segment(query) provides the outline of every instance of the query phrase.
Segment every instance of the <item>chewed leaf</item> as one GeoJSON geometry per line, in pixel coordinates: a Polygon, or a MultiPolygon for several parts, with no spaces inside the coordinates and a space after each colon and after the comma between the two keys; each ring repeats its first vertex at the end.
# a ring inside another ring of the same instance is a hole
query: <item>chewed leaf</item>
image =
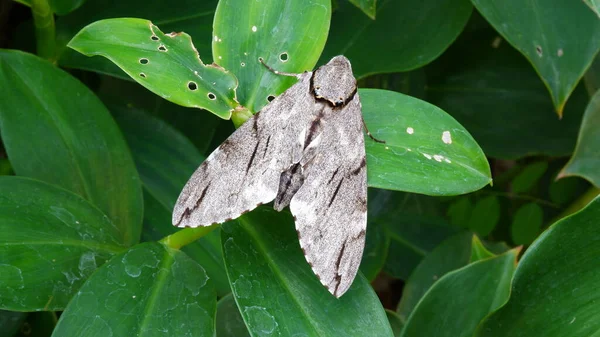
{"type": "Polygon", "coordinates": [[[69,42],[68,46],[88,56],[100,55],[109,59],[121,68],[133,79],[158,95],[174,103],[189,107],[204,108],[225,119],[230,118],[233,109],[239,105],[236,99],[237,80],[235,76],[222,68],[212,64],[204,65],[188,34],[184,33],[175,33],[163,34],[158,27],[147,20],[127,18],[120,18],[97,21],[85,27],[69,42]]]}

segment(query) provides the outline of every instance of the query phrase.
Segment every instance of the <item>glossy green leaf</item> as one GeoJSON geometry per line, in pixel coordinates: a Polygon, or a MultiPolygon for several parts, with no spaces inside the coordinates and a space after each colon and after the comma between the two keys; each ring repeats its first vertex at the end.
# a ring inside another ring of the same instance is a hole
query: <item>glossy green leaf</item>
{"type": "Polygon", "coordinates": [[[90,90],[68,74],[52,65],[32,55],[16,51],[0,51],[0,88],[11,88],[10,93],[0,95],[0,129],[3,141],[15,173],[55,184],[82,196],[103,211],[120,230],[121,241],[129,245],[139,240],[143,210],[141,184],[128,148],[116,124],[104,106],[90,90]]]}
{"type": "Polygon", "coordinates": [[[385,267],[385,271],[391,275],[400,279],[407,280],[413,271],[424,257],[443,241],[447,238],[457,233],[457,229],[451,226],[442,218],[423,215],[397,215],[395,219],[388,224],[388,234],[391,240],[385,267]]]}
{"type": "Polygon", "coordinates": [[[457,227],[467,228],[473,211],[473,205],[471,201],[469,196],[465,196],[459,198],[448,206],[447,215],[451,224],[457,227]]]}
{"type": "Polygon", "coordinates": [[[121,17],[142,18],[149,20],[167,32],[185,32],[191,36],[195,46],[205,63],[212,62],[211,47],[212,25],[214,13],[218,0],[179,0],[176,7],[168,1],[120,0],[88,0],[73,14],[58,18],[56,25],[58,47],[61,51],[58,62],[61,66],[82,69],[109,74],[113,76],[130,79],[123,71],[107,59],[103,58],[90,58],[66,47],[67,43],[84,27],[92,22],[104,19],[121,17]]]}
{"type": "MultiPolygon", "coordinates": [[[[516,260],[519,250],[515,249],[500,256],[476,262],[458,270],[448,273],[432,286],[419,303],[406,323],[402,336],[407,337],[415,336],[422,337],[468,337],[472,336],[479,322],[488,314],[505,303],[509,296],[511,279],[516,268],[516,260]]],[[[513,336],[508,333],[501,336],[513,336]]],[[[530,336],[542,336],[537,333],[530,336]]]]}
{"type": "Polygon", "coordinates": [[[573,176],[579,176],[584,178],[589,181],[597,187],[600,187],[600,128],[597,126],[600,125],[600,90],[592,98],[586,110],[582,121],[576,148],[570,160],[560,173],[558,177],[573,176]]]}
{"type": "Polygon", "coordinates": [[[19,312],[0,310],[0,325],[2,329],[3,334],[8,337],[15,335],[19,330],[23,323],[27,317],[27,312],[19,312]]]}
{"type": "Polygon", "coordinates": [[[112,259],[98,270],[83,286],[64,311],[52,336],[57,337],[70,336],[212,336],[214,332],[214,322],[216,311],[216,296],[212,283],[202,267],[182,252],[168,248],[158,243],[144,243],[133,247],[112,259]]]}
{"type": "Polygon", "coordinates": [[[506,159],[514,159],[530,155],[541,155],[562,156],[571,154],[587,98],[582,85],[574,92],[565,109],[565,116],[561,119],[556,118],[551,100],[539,77],[523,57],[487,25],[480,29],[473,28],[465,33],[439,60],[426,69],[428,78],[426,100],[449,113],[470,132],[488,156],[506,159]]]}
{"type": "Polygon", "coordinates": [[[562,116],[564,105],[582,76],[593,60],[600,47],[600,19],[590,11],[582,1],[563,1],[550,5],[542,0],[532,0],[525,2],[518,0],[501,1],[501,2],[492,1],[472,0],[473,4],[486,19],[507,41],[517,49],[528,59],[539,74],[550,93],[558,115],[562,116]],[[578,24],[572,24],[574,19],[578,24]]]}
{"type": "Polygon", "coordinates": [[[234,75],[217,66],[203,63],[188,34],[184,33],[164,34],[148,20],[125,18],[120,19],[108,19],[95,22],[85,27],[69,42],[68,46],[87,56],[100,55],[106,57],[123,69],[130,77],[153,92],[170,101],[188,107],[202,108],[210,111],[222,118],[227,119],[238,104],[236,100],[237,81],[234,75]]]}
{"type": "Polygon", "coordinates": [[[367,17],[358,9],[344,1],[339,1],[339,7],[333,14],[330,37],[319,63],[325,63],[333,56],[343,54],[352,62],[354,73],[358,79],[370,74],[413,70],[430,62],[439,56],[456,38],[463,29],[472,11],[472,6],[468,0],[438,0],[412,1],[380,0],[377,4],[377,19],[373,20],[367,17]]]}
{"type": "Polygon", "coordinates": [[[243,318],[252,336],[279,335],[290,335],[301,332],[306,336],[394,336],[380,302],[366,279],[359,274],[350,288],[339,300],[331,295],[320,283],[303,256],[290,213],[278,213],[268,208],[259,208],[233,222],[225,223],[222,228],[222,238],[225,263],[234,295],[243,318]]]}
{"type": "Polygon", "coordinates": [[[0,286],[0,308],[23,311],[46,310],[62,310],[86,279],[103,263],[114,254],[124,250],[124,245],[120,243],[122,236],[119,229],[104,214],[80,197],[68,191],[32,179],[8,176],[0,178],[0,232],[4,234],[0,238],[0,286]]]}
{"type": "Polygon", "coordinates": [[[600,1],[596,0],[583,0],[586,5],[588,5],[589,8],[592,9],[593,12],[600,17],[600,1]]]}
{"type": "MultiPolygon", "coordinates": [[[[177,199],[184,185],[198,166],[204,159],[187,138],[171,127],[158,119],[149,116],[138,110],[124,107],[110,105],[111,109],[126,138],[142,180],[145,192],[144,197],[145,206],[144,227],[142,234],[143,239],[149,241],[159,240],[179,230],[171,224],[171,213],[177,199]]],[[[219,229],[181,249],[202,266],[213,281],[219,295],[224,295],[230,292],[222,256],[219,229]]]]}
{"type": "Polygon", "coordinates": [[[279,71],[297,73],[313,69],[323,49],[328,34],[331,12],[331,0],[270,0],[257,2],[244,0],[220,0],[215,14],[213,38],[213,58],[216,63],[235,74],[240,82],[237,91],[237,100],[252,112],[257,112],[268,103],[268,96],[278,96],[297,80],[292,77],[276,75],[266,69],[257,59],[263,58],[266,64],[279,71]]]}
{"type": "Polygon", "coordinates": [[[365,143],[367,154],[368,180],[369,186],[432,195],[451,195],[467,193],[481,188],[492,181],[489,165],[484,153],[465,128],[442,110],[428,103],[396,92],[372,89],[360,89],[359,93],[363,108],[363,116],[369,130],[377,138],[385,141],[385,144],[377,143],[367,137],[365,143]]]}
{"type": "MultiPolygon", "coordinates": [[[[54,13],[58,15],[65,15],[81,6],[86,0],[47,0],[48,4],[54,13]]],[[[14,0],[31,7],[31,5],[34,0],[14,0]]]]}
{"type": "Polygon", "coordinates": [[[401,334],[404,324],[399,315],[393,311],[386,309],[386,314],[391,327],[393,332],[394,336],[399,337],[401,334]]]}
{"type": "Polygon", "coordinates": [[[403,322],[407,320],[414,308],[424,295],[437,280],[447,273],[460,268],[468,264],[471,252],[471,242],[473,235],[464,231],[445,240],[428,254],[415,269],[403,288],[402,295],[397,311],[403,322]]]}
{"type": "Polygon", "coordinates": [[[515,193],[526,193],[530,191],[539,181],[547,170],[548,168],[548,162],[541,161],[526,166],[514,179],[511,184],[512,190],[515,193]]]}
{"type": "Polygon", "coordinates": [[[374,20],[376,15],[376,0],[349,0],[353,5],[360,9],[363,13],[367,15],[372,19],[374,20]]]}
{"type": "Polygon", "coordinates": [[[526,336],[562,337],[567,336],[577,337],[594,336],[600,329],[600,313],[597,309],[597,304],[600,299],[600,288],[596,285],[600,275],[600,198],[596,198],[586,208],[575,214],[559,221],[546,230],[527,250],[520,261],[512,283],[512,294],[507,304],[484,321],[480,327],[478,336],[492,337],[499,336],[521,337],[526,336]]]}
{"type": "Polygon", "coordinates": [[[217,306],[216,329],[216,337],[249,337],[250,335],[236,304],[233,295],[229,294],[218,301],[217,306]]]}
{"type": "Polygon", "coordinates": [[[489,196],[477,201],[470,215],[467,227],[481,236],[485,236],[489,235],[499,222],[501,211],[499,202],[497,196],[489,196]]]}
{"type": "Polygon", "coordinates": [[[530,244],[537,236],[540,233],[543,222],[543,210],[537,203],[528,203],[519,208],[514,215],[511,227],[511,236],[514,243],[518,245],[525,244],[530,244]]]}

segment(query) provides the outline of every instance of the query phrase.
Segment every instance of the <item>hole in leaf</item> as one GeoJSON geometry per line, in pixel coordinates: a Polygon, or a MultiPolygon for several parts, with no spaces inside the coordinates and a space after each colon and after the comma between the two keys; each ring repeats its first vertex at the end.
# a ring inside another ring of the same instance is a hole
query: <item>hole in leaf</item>
{"type": "Polygon", "coordinates": [[[164,45],[160,45],[158,48],[159,51],[167,51],[167,49],[164,45]]]}
{"type": "Polygon", "coordinates": [[[287,62],[289,58],[288,53],[286,52],[279,54],[279,58],[281,62],[287,62]]]}
{"type": "Polygon", "coordinates": [[[215,100],[216,98],[215,94],[209,92],[208,95],[207,95],[210,100],[215,100]]]}
{"type": "Polygon", "coordinates": [[[536,47],[536,51],[538,55],[538,56],[542,57],[543,54],[542,47],[538,45],[536,47]]]}
{"type": "Polygon", "coordinates": [[[144,64],[144,65],[149,63],[149,60],[145,58],[141,58],[139,61],[140,64],[144,64]]]}
{"type": "Polygon", "coordinates": [[[139,76],[143,78],[146,78],[146,75],[144,73],[140,73],[139,76]]]}
{"type": "Polygon", "coordinates": [[[192,81],[188,82],[188,89],[193,91],[198,89],[196,88],[198,88],[196,83],[192,81]]]}
{"type": "Polygon", "coordinates": [[[271,95],[270,94],[267,98],[267,101],[270,102],[274,100],[275,98],[275,96],[271,95]]]}
{"type": "Polygon", "coordinates": [[[154,36],[151,36],[151,39],[155,41],[158,41],[159,39],[156,35],[152,35],[154,36]]]}
{"type": "Polygon", "coordinates": [[[243,67],[245,67],[246,64],[243,62],[242,61],[240,65],[243,67]]]}

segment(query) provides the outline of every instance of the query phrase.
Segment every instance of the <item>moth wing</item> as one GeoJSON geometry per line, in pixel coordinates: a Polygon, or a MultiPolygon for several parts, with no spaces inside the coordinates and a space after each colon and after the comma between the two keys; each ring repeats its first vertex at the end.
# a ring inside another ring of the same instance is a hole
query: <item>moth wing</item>
{"type": "Polygon", "coordinates": [[[172,218],[173,225],[180,227],[189,227],[208,226],[215,223],[221,223],[238,217],[242,214],[274,199],[278,190],[281,173],[302,156],[302,143],[298,136],[304,125],[312,119],[312,115],[305,112],[313,110],[314,100],[309,90],[311,73],[307,72],[298,76],[299,81],[242,125],[201,164],[184,187],[174,208],[172,218]]]}
{"type": "Polygon", "coordinates": [[[362,125],[361,106],[357,93],[352,100],[340,111],[332,111],[325,123],[314,158],[306,165],[304,183],[292,199],[290,206],[291,211],[294,216],[300,243],[307,261],[321,282],[334,296],[339,297],[350,287],[358,270],[364,247],[367,216],[367,186],[366,163],[362,125]]]}

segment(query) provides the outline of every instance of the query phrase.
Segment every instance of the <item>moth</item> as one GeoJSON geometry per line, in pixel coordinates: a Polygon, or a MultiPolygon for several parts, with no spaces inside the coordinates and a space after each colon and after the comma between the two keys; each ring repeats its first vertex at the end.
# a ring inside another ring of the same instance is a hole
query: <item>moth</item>
{"type": "Polygon", "coordinates": [[[367,181],[363,126],[360,100],[349,60],[343,56],[337,56],[313,72],[294,74],[282,73],[267,67],[277,74],[297,76],[298,81],[242,125],[201,164],[184,187],[174,208],[172,220],[174,226],[183,227],[207,226],[232,220],[261,205],[274,201],[274,209],[280,211],[288,205],[293,215],[300,245],[308,263],[319,280],[334,296],[339,297],[347,291],[356,276],[364,248],[367,219],[367,181]]]}

